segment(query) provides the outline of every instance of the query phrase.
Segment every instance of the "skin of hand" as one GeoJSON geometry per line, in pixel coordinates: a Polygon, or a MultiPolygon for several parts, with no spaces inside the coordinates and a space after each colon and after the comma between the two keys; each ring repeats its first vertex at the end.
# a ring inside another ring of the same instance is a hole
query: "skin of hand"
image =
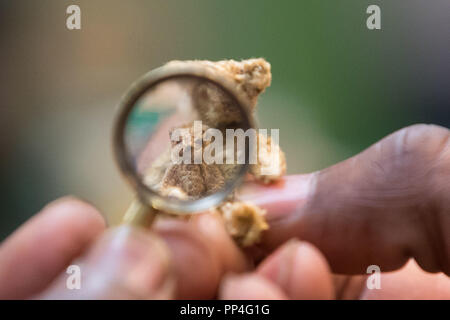
{"type": "Polygon", "coordinates": [[[265,259],[253,274],[227,278],[222,283],[220,297],[227,299],[250,298],[262,294],[272,298],[311,298],[414,299],[450,299],[450,167],[450,130],[432,125],[414,125],[393,133],[356,156],[324,170],[306,175],[290,176],[277,185],[268,188],[256,185],[250,186],[241,193],[241,199],[251,201],[267,210],[270,229],[259,248],[254,248],[252,253],[260,259],[291,238],[298,238],[302,240],[289,242],[265,259]],[[382,290],[368,290],[365,283],[369,265],[378,265],[383,273],[381,278],[382,290]],[[330,270],[335,273],[347,275],[332,275],[330,270]],[[259,288],[257,293],[251,286],[259,288]]]}
{"type": "Polygon", "coordinates": [[[254,202],[267,210],[270,227],[261,244],[244,254],[227,235],[219,217],[210,214],[196,215],[191,220],[159,219],[151,230],[134,229],[124,226],[105,231],[105,223],[100,213],[92,206],[74,198],[65,198],[50,204],[6,239],[0,247],[0,299],[168,299],[172,298],[201,299],[219,297],[225,299],[315,299],[348,298],[378,299],[383,298],[450,298],[450,171],[450,134],[448,129],[430,125],[416,125],[401,130],[387,137],[355,157],[316,173],[287,177],[277,184],[269,186],[249,185],[240,195],[241,199],[254,202]],[[377,264],[382,270],[382,290],[365,290],[366,267],[377,264]],[[82,286],[80,290],[66,290],[66,267],[71,264],[79,265],[82,273],[82,286]],[[251,260],[262,261],[253,269],[251,260]]]}
{"type": "Polygon", "coordinates": [[[214,298],[221,276],[228,272],[240,273],[248,269],[248,260],[226,232],[219,218],[213,215],[199,215],[188,221],[169,219],[161,219],[154,224],[153,231],[122,226],[105,230],[105,223],[100,213],[91,205],[74,198],[64,198],[51,203],[7,238],[0,247],[0,299],[169,299],[173,298],[196,299],[214,298]],[[69,290],[65,287],[68,275],[65,270],[70,264],[79,266],[81,271],[81,290],[69,290]]]}

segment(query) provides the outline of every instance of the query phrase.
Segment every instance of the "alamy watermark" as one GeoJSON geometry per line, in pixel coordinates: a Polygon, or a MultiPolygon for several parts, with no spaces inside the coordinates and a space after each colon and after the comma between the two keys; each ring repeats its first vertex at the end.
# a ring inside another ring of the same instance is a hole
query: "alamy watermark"
{"type": "Polygon", "coordinates": [[[377,5],[369,5],[365,13],[370,14],[366,21],[366,25],[369,30],[380,30],[381,28],[381,10],[379,6],[377,5]]]}
{"type": "Polygon", "coordinates": [[[215,128],[208,128],[205,131],[201,121],[194,121],[193,127],[187,128],[176,128],[171,132],[170,137],[172,143],[171,154],[171,160],[173,164],[247,164],[261,164],[261,175],[268,175],[277,174],[280,166],[279,129],[271,129],[269,138],[267,129],[258,129],[250,128],[245,131],[242,129],[227,129],[223,131],[215,128]]]}
{"type": "Polygon", "coordinates": [[[379,266],[377,265],[369,265],[366,271],[368,275],[369,274],[371,275],[367,277],[366,283],[368,290],[381,289],[381,270],[379,266]]]}
{"type": "MultiPolygon", "coordinates": [[[[77,5],[70,5],[66,9],[66,13],[69,15],[66,19],[66,26],[68,30],[81,30],[81,8],[77,5]]],[[[366,10],[366,13],[370,15],[366,18],[366,25],[369,30],[381,30],[381,8],[377,5],[369,5],[366,10]]]]}
{"type": "Polygon", "coordinates": [[[69,15],[66,20],[66,26],[68,30],[80,30],[81,28],[81,10],[79,6],[77,5],[71,5],[67,7],[66,12],[69,15]]]}
{"type": "Polygon", "coordinates": [[[70,290],[77,290],[81,289],[81,270],[80,266],[76,265],[71,265],[67,268],[66,273],[70,275],[69,276],[66,280],[66,288],[70,290]]]}

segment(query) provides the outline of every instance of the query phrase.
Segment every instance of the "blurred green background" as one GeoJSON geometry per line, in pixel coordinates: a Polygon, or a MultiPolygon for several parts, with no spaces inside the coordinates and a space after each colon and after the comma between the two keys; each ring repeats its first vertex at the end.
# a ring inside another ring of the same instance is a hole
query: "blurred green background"
{"type": "Polygon", "coordinates": [[[0,177],[2,208],[0,218],[0,239],[5,237],[48,202],[63,195],[72,194],[92,202],[102,210],[112,224],[116,223],[132,197],[132,192],[121,178],[113,161],[111,149],[111,129],[118,101],[131,82],[147,71],[173,59],[242,59],[252,57],[264,57],[272,64],[273,84],[260,99],[259,116],[262,128],[280,128],[280,142],[287,155],[289,173],[302,173],[320,169],[351,156],[393,131],[410,124],[421,122],[450,126],[450,0],[419,1],[367,1],[363,0],[319,1],[189,1],[97,0],[93,1],[33,0],[1,0],[0,5],[1,64],[0,109],[0,177]],[[381,6],[382,30],[372,32],[366,28],[366,9],[371,3],[381,6]],[[69,31],[66,27],[66,7],[72,4],[80,5],[82,14],[82,30],[69,31]]]}

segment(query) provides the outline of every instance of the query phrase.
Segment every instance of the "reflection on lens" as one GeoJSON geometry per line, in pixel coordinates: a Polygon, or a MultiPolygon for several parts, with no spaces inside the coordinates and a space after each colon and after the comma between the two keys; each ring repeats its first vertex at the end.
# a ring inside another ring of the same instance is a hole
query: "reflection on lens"
{"type": "Polygon", "coordinates": [[[239,147],[235,137],[226,140],[228,130],[249,129],[248,115],[245,111],[230,94],[213,82],[199,77],[180,76],[165,80],[154,86],[139,98],[129,113],[125,126],[125,144],[128,157],[133,163],[135,173],[147,188],[168,199],[197,200],[226,189],[244,172],[243,167],[245,162],[246,148],[239,147]]]}

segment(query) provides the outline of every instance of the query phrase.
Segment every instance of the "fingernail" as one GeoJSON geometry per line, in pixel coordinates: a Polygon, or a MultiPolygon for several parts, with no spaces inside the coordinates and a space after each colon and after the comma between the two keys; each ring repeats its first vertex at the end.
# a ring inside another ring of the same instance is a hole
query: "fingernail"
{"type": "Polygon", "coordinates": [[[242,274],[241,276],[235,274],[229,273],[224,276],[222,280],[220,288],[219,287],[220,295],[223,297],[227,297],[231,296],[233,292],[239,292],[240,284],[240,279],[242,278],[242,274]]]}
{"type": "Polygon", "coordinates": [[[267,185],[255,184],[256,183],[244,184],[243,186],[239,191],[237,196],[239,200],[251,202],[267,210],[267,219],[275,219],[281,216],[285,216],[292,212],[295,212],[298,207],[306,203],[306,201],[314,191],[314,174],[308,174],[306,175],[295,175],[283,177],[280,181],[274,184],[267,185]]]}
{"type": "Polygon", "coordinates": [[[298,240],[291,240],[265,261],[258,269],[257,273],[273,282],[279,286],[293,299],[330,299],[334,297],[334,291],[331,279],[331,273],[325,259],[315,247],[307,242],[302,242],[298,240]]]}
{"type": "Polygon", "coordinates": [[[271,300],[286,299],[286,296],[279,287],[257,274],[246,274],[242,275],[230,275],[225,278],[222,283],[222,287],[220,288],[219,297],[226,300],[232,299],[233,300],[246,300],[250,299],[257,300],[271,300]]]}
{"type": "Polygon", "coordinates": [[[102,287],[105,284],[109,285],[111,290],[117,290],[129,294],[134,298],[164,298],[171,289],[170,286],[172,282],[171,273],[169,252],[164,243],[159,239],[147,231],[134,229],[128,226],[124,226],[117,229],[106,235],[90,253],[86,261],[90,284],[97,283],[102,287]]]}
{"type": "Polygon", "coordinates": [[[298,249],[301,247],[302,242],[296,239],[292,239],[286,243],[258,267],[258,273],[275,282],[281,285],[285,285],[289,283],[291,275],[293,271],[295,261],[297,257],[296,256],[299,251],[298,249]]]}
{"type": "Polygon", "coordinates": [[[250,299],[254,293],[248,293],[254,289],[252,285],[249,286],[248,283],[252,281],[252,274],[244,274],[238,275],[229,273],[223,277],[219,291],[219,295],[220,299],[227,300],[241,300],[250,299]]]}

